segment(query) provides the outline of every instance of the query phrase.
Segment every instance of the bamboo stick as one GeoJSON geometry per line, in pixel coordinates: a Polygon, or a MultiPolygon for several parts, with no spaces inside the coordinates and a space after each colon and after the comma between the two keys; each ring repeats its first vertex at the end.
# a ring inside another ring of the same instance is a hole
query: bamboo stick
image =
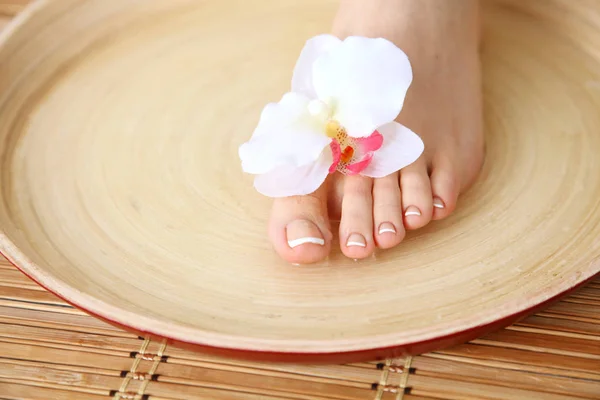
{"type": "Polygon", "coordinates": [[[8,343],[0,340],[0,347],[2,350],[2,358],[20,359],[25,358],[28,360],[53,364],[80,366],[92,368],[95,367],[103,369],[108,369],[117,371],[128,370],[133,360],[127,355],[120,356],[100,354],[96,353],[92,354],[76,350],[61,349],[35,345],[18,343],[8,343]]]}
{"type": "Polygon", "coordinates": [[[52,294],[46,291],[40,291],[37,289],[28,289],[5,286],[0,286],[0,297],[3,301],[10,300],[14,300],[26,302],[31,302],[50,305],[59,305],[68,308],[73,308],[69,306],[52,294]]]}
{"type": "Polygon", "coordinates": [[[56,307],[52,307],[47,311],[41,311],[36,309],[24,308],[18,307],[22,304],[12,302],[8,302],[9,306],[0,306],[0,322],[7,323],[14,323],[24,325],[45,327],[53,329],[60,329],[81,332],[95,333],[123,337],[136,337],[135,335],[121,330],[104,322],[84,314],[84,315],[56,312],[56,307]]]}
{"type": "Polygon", "coordinates": [[[546,310],[545,313],[552,314],[560,314],[579,317],[600,321],[600,307],[595,304],[577,304],[573,302],[567,302],[566,300],[557,303],[546,310]]]}
{"type": "Polygon", "coordinates": [[[10,18],[14,16],[21,11],[22,11],[25,6],[30,3],[31,0],[0,0],[0,15],[10,18]]]}
{"type": "Polygon", "coordinates": [[[46,304],[27,301],[27,295],[24,295],[22,300],[16,299],[4,299],[0,297],[0,307],[9,307],[27,310],[46,311],[54,313],[61,313],[74,315],[87,316],[86,313],[78,309],[69,306],[64,303],[46,304]]]}
{"type": "MultiPolygon", "coordinates": [[[[539,373],[520,371],[509,369],[505,365],[495,366],[484,366],[480,364],[474,364],[460,363],[455,361],[428,357],[416,357],[412,364],[415,369],[417,375],[424,377],[428,376],[449,379],[458,383],[454,386],[460,386],[460,382],[473,382],[492,386],[511,387],[539,392],[569,395],[575,394],[590,399],[597,399],[600,392],[600,382],[590,380],[539,373]]],[[[411,375],[409,382],[414,383],[411,375]]]]}
{"type": "MultiPolygon", "coordinates": [[[[82,400],[82,393],[76,393],[59,389],[43,387],[37,385],[33,387],[27,384],[12,381],[14,382],[0,382],[0,393],[3,398],[11,399],[42,400],[82,400]]],[[[88,394],[85,395],[85,400],[105,400],[108,398],[104,395],[88,394]]]]}
{"type": "Polygon", "coordinates": [[[127,338],[87,333],[74,332],[57,329],[50,329],[43,327],[36,327],[12,324],[0,323],[0,338],[11,340],[26,340],[32,343],[44,343],[60,345],[68,345],[89,348],[93,350],[118,351],[122,351],[129,352],[133,349],[137,349],[140,345],[140,340],[136,338],[127,338]]]}
{"type": "Polygon", "coordinates": [[[542,374],[556,376],[560,376],[569,378],[586,379],[592,381],[600,381],[599,373],[563,369],[559,369],[552,366],[536,365],[512,361],[509,359],[496,360],[488,358],[471,358],[467,356],[447,354],[431,353],[419,357],[424,357],[447,360],[453,362],[459,370],[464,365],[468,366],[472,365],[484,367],[490,367],[502,369],[513,370],[519,372],[542,374]]]}
{"type": "Polygon", "coordinates": [[[560,354],[591,359],[600,360],[600,343],[596,340],[590,340],[575,338],[562,337],[549,335],[505,330],[489,334],[480,339],[475,340],[470,343],[485,344],[489,346],[527,349],[527,350],[545,353],[560,354]]]}
{"type": "Polygon", "coordinates": [[[59,370],[46,366],[42,368],[32,365],[17,365],[9,363],[3,363],[0,367],[0,380],[8,381],[15,380],[23,383],[42,384],[50,384],[54,387],[63,386],[67,386],[69,390],[93,392],[97,394],[107,394],[113,389],[118,388],[123,378],[119,375],[110,376],[94,373],[89,373],[71,371],[59,370]]]}
{"type": "Polygon", "coordinates": [[[82,394],[83,393],[86,397],[95,395],[104,396],[110,394],[103,390],[91,388],[86,388],[64,385],[56,384],[48,382],[37,382],[30,380],[10,378],[12,379],[0,378],[0,384],[5,383],[9,383],[13,385],[22,385],[35,386],[53,389],[60,389],[64,390],[66,389],[75,392],[82,394]]]}
{"type": "Polygon", "coordinates": [[[418,395],[422,395],[451,400],[464,400],[468,399],[489,400],[525,399],[530,400],[581,400],[581,397],[562,394],[554,394],[543,392],[527,390],[510,387],[495,388],[495,390],[491,390],[490,386],[484,384],[469,382],[456,382],[456,380],[430,377],[424,377],[416,375],[411,377],[411,384],[413,388],[410,392],[418,395]]]}
{"type": "Polygon", "coordinates": [[[591,359],[544,353],[540,353],[518,349],[498,348],[468,343],[457,347],[438,352],[440,354],[463,356],[472,358],[488,360],[505,361],[524,365],[533,366],[549,367],[564,371],[579,371],[593,374],[600,380],[600,360],[591,359]]]}
{"type": "Polygon", "coordinates": [[[315,382],[334,384],[342,384],[360,388],[377,381],[380,371],[375,368],[369,369],[354,368],[350,366],[339,366],[335,365],[327,366],[294,365],[274,367],[264,367],[260,365],[251,366],[253,365],[245,362],[246,366],[236,365],[229,365],[225,363],[213,363],[184,361],[174,358],[169,358],[164,366],[161,367],[162,374],[194,379],[194,374],[198,374],[208,370],[227,371],[225,372],[252,374],[258,376],[271,376],[283,378],[292,378],[315,382]],[[179,371],[184,371],[182,376],[179,371]]]}
{"type": "Polygon", "coordinates": [[[0,268],[0,286],[6,286],[19,287],[32,290],[45,291],[44,289],[15,268],[11,267],[9,268],[0,268]]]}
{"type": "Polygon", "coordinates": [[[562,333],[567,334],[571,333],[597,337],[600,333],[600,325],[592,323],[578,321],[561,318],[543,317],[538,314],[526,319],[512,326],[511,328],[524,328],[539,329],[553,332],[556,334],[562,333]]]}

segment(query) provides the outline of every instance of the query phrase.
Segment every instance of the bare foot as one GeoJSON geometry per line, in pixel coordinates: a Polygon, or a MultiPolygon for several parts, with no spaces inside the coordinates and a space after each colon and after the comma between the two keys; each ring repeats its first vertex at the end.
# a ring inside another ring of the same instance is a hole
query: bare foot
{"type": "Polygon", "coordinates": [[[333,26],[333,34],[342,39],[348,36],[383,37],[393,42],[407,54],[411,62],[414,78],[398,121],[418,134],[425,144],[425,151],[420,159],[398,172],[379,179],[333,174],[321,188],[311,195],[275,199],[269,227],[270,237],[278,253],[291,263],[312,263],[325,258],[330,251],[332,235],[328,214],[340,217],[339,233],[341,250],[346,256],[357,259],[369,256],[377,248],[390,248],[399,244],[408,230],[421,228],[431,221],[447,217],[454,210],[459,195],[473,183],[483,162],[484,150],[479,54],[479,17],[478,0],[456,0],[452,1],[426,0],[343,0],[333,26]]]}

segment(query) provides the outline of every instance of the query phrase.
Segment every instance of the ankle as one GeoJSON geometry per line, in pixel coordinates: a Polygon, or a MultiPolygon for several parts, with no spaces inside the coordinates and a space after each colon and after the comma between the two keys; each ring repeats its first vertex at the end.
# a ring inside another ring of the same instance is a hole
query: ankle
{"type": "Polygon", "coordinates": [[[451,1],[429,0],[342,0],[335,18],[332,29],[333,34],[342,39],[351,35],[356,35],[370,37],[384,37],[394,42],[400,47],[404,48],[419,42],[434,47],[438,44],[447,46],[450,35],[454,46],[478,46],[481,28],[480,19],[479,0],[455,0],[451,1]]]}

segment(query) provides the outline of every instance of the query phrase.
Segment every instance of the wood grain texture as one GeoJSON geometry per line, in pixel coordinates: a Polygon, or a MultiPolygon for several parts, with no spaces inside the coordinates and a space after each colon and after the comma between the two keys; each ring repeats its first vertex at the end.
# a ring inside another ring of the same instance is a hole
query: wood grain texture
{"type": "MultiPolygon", "coordinates": [[[[264,0],[265,7],[249,7],[247,2],[145,1],[66,1],[41,3],[0,46],[0,115],[0,204],[1,250],[27,273],[69,301],[117,323],[186,342],[261,352],[332,353],[428,342],[524,311],[592,277],[600,268],[598,150],[600,56],[590,43],[599,36],[594,22],[600,21],[600,7],[594,2],[549,1],[545,3],[486,1],[484,61],[488,149],[486,165],[478,185],[463,197],[455,216],[414,234],[396,250],[382,253],[369,262],[355,263],[335,253],[324,265],[295,269],[277,260],[263,232],[270,203],[256,194],[237,166],[236,146],[249,134],[261,107],[287,89],[291,68],[304,39],[325,30],[335,8],[335,1],[280,2],[264,0]]],[[[535,354],[531,366],[551,368],[544,360],[562,362],[573,378],[587,379],[599,365],[594,341],[587,338],[597,327],[597,285],[537,316],[537,332],[511,330],[509,341],[490,335],[464,346],[483,360],[498,347],[513,357],[535,354]]],[[[5,282],[0,307],[52,313],[73,319],[84,315],[29,282],[20,282],[11,269],[0,269],[5,282]]],[[[31,329],[29,339],[16,337],[14,325],[6,342],[25,350],[34,347],[44,332],[31,329]]],[[[76,349],[60,334],[53,338],[52,351],[63,355],[76,349]]],[[[120,357],[119,350],[110,350],[105,357],[120,357]]],[[[0,10],[18,10],[20,1],[0,10]]],[[[473,392],[481,385],[472,381],[473,392]]]]}
{"type": "Polygon", "coordinates": [[[219,357],[191,351],[138,337],[93,318],[64,312],[72,307],[58,301],[41,300],[26,288],[18,299],[5,296],[8,290],[29,285],[30,280],[0,259],[0,300],[5,300],[7,305],[0,308],[0,398],[57,399],[135,398],[152,400],[259,399],[364,400],[497,399],[598,399],[600,395],[600,317],[600,305],[593,305],[596,319],[587,323],[555,317],[569,314],[570,300],[591,291],[587,287],[545,311],[546,317],[532,316],[504,330],[487,335],[469,344],[409,358],[409,370],[405,368],[407,358],[339,365],[301,365],[281,363],[264,363],[219,357]],[[564,314],[553,313],[559,308],[564,314]]]}
{"type": "MultiPolygon", "coordinates": [[[[600,338],[600,307],[595,303],[584,313],[572,300],[600,297],[600,280],[596,280],[561,303],[504,330],[480,339],[479,343],[415,357],[411,361],[411,370],[405,383],[407,394],[402,394],[400,377],[404,360],[346,365],[307,365],[265,364],[219,358],[168,346],[152,377],[148,375],[152,364],[143,359],[132,372],[134,359],[138,357],[144,341],[133,335],[79,312],[49,296],[34,295],[41,288],[0,258],[0,339],[0,398],[18,399],[60,400],[145,398],[149,400],[202,399],[232,400],[309,399],[317,400],[344,399],[424,400],[455,399],[600,399],[600,369],[594,362],[600,338]],[[154,380],[140,391],[140,378],[154,380]],[[123,387],[124,379],[135,377],[127,385],[123,387]],[[381,379],[386,369],[391,370],[385,380],[381,379]],[[575,351],[571,358],[562,353],[575,351]]],[[[157,352],[157,343],[149,343],[144,352],[157,352]]]]}

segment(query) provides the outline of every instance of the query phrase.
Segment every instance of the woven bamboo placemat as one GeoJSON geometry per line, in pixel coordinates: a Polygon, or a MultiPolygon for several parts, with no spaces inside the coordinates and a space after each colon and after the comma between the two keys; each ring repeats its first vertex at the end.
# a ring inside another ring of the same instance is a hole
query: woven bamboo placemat
{"type": "Polygon", "coordinates": [[[2,259],[0,263],[0,399],[160,399],[338,399],[342,400],[385,399],[425,400],[430,399],[600,399],[600,279],[546,310],[506,329],[454,348],[410,358],[343,365],[305,365],[271,364],[226,359],[192,352],[130,334],[98,320],[66,304],[34,283],[2,259]]]}
{"type": "MultiPolygon", "coordinates": [[[[150,400],[195,399],[402,399],[410,400],[449,399],[600,399],[600,279],[546,310],[506,329],[454,348],[409,358],[343,365],[306,365],[268,364],[219,358],[176,348],[162,342],[139,337],[106,324],[66,304],[31,281],[0,258],[0,399],[146,399],[150,400]]],[[[0,30],[26,4],[29,0],[0,0],[0,30]]]]}

